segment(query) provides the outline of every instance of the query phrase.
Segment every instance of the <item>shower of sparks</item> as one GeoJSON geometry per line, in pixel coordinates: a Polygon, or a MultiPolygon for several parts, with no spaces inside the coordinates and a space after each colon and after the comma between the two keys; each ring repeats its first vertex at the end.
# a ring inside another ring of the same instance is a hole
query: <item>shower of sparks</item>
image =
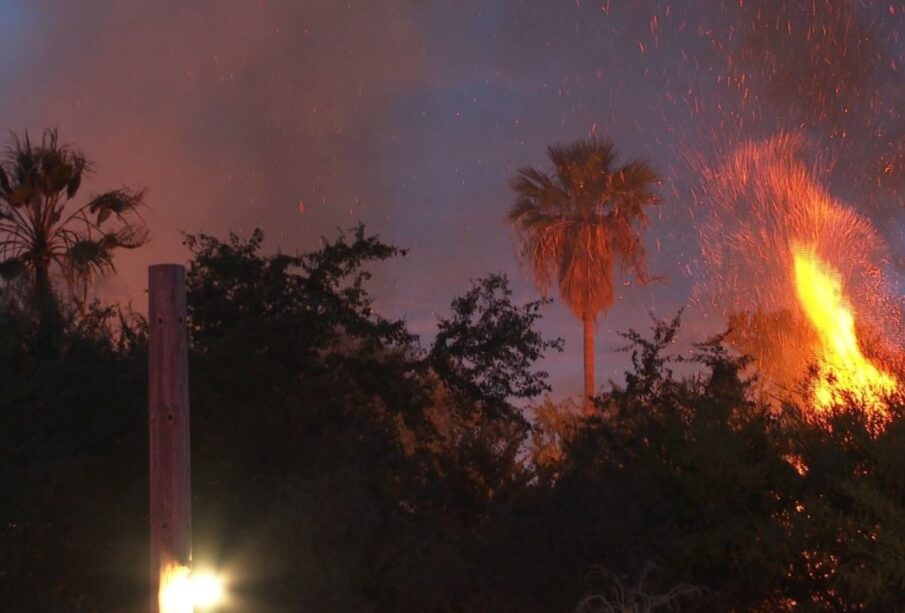
{"type": "MultiPolygon", "coordinates": [[[[735,328],[728,339],[753,357],[773,390],[791,390],[806,376],[815,359],[824,375],[837,370],[876,380],[878,392],[889,391],[891,379],[870,372],[871,365],[854,367],[854,363],[864,359],[857,341],[859,330],[881,335],[889,345],[902,339],[902,318],[897,303],[890,298],[884,271],[890,260],[884,243],[869,221],[832,196],[820,185],[821,166],[807,164],[804,138],[784,134],[764,141],[745,143],[722,163],[703,169],[709,213],[700,225],[702,249],[708,275],[698,288],[698,301],[726,316],[735,328]],[[829,331],[825,320],[832,310],[833,317],[858,317],[829,331]],[[842,352],[833,343],[844,334],[853,346],[842,352]],[[807,251],[807,258],[793,249],[795,244],[807,251]],[[841,298],[841,287],[846,288],[847,298],[841,298]]],[[[815,408],[825,408],[838,397],[828,388],[818,392],[815,408]]],[[[852,391],[859,387],[852,381],[838,385],[838,389],[852,391]]],[[[835,373],[839,380],[849,375],[835,373]]]]}

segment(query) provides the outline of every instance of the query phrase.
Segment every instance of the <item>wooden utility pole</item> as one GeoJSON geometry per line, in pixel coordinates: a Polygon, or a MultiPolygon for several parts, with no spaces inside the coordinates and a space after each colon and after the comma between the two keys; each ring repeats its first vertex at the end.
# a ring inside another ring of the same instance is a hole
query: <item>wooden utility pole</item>
{"type": "Polygon", "coordinates": [[[149,422],[150,480],[150,558],[151,612],[159,613],[158,594],[162,569],[175,565],[190,566],[192,554],[191,539],[191,508],[188,369],[188,340],[186,320],[185,269],[182,265],[164,264],[149,267],[149,422]]]}

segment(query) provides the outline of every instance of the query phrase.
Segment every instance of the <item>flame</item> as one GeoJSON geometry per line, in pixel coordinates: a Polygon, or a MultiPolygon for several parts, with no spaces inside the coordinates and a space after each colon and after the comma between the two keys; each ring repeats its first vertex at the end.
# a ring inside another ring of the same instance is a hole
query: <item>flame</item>
{"type": "Polygon", "coordinates": [[[855,328],[855,312],[843,292],[841,275],[838,271],[819,257],[813,247],[793,244],[794,276],[798,301],[815,330],[819,339],[818,364],[819,372],[813,388],[813,401],[816,412],[827,412],[848,398],[858,399],[869,414],[883,418],[887,416],[885,399],[898,389],[898,382],[893,376],[877,368],[862,353],[855,328]]]}
{"type": "Polygon", "coordinates": [[[811,416],[818,419],[853,396],[877,427],[888,421],[890,412],[886,397],[900,388],[891,363],[905,357],[897,347],[905,346],[905,310],[890,289],[889,267],[891,256],[886,242],[870,220],[850,204],[834,196],[823,184],[832,176],[832,160],[802,134],[780,133],[767,139],[742,143],[715,160],[692,160],[702,175],[698,225],[703,257],[694,298],[704,311],[730,320],[730,333],[726,340],[742,353],[751,356],[760,376],[757,390],[778,410],[784,402],[800,402],[794,393],[816,362],[817,376],[805,402],[811,416]],[[861,352],[866,338],[857,338],[860,330],[874,331],[887,358],[882,362],[861,352]]]}

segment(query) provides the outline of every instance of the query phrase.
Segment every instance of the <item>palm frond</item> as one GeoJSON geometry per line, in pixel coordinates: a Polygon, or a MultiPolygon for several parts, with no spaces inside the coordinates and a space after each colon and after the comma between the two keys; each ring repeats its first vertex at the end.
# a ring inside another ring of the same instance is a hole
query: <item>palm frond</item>
{"type": "Polygon", "coordinates": [[[7,174],[5,169],[0,166],[0,195],[4,195],[9,193],[11,188],[9,178],[7,174]]]}
{"type": "Polygon", "coordinates": [[[552,177],[531,167],[520,169],[517,175],[511,182],[510,187],[519,197],[534,202],[537,207],[567,207],[571,198],[569,193],[554,181],[552,177]]]}
{"type": "Polygon", "coordinates": [[[515,202],[510,210],[509,219],[518,229],[522,233],[541,230],[551,223],[554,223],[569,218],[569,215],[563,215],[562,211],[554,207],[546,207],[538,206],[536,202],[529,199],[520,199],[515,202]]]}
{"type": "Polygon", "coordinates": [[[126,225],[114,232],[107,233],[100,239],[100,243],[108,249],[121,248],[128,249],[132,249],[140,247],[146,244],[149,239],[149,235],[148,231],[145,227],[141,226],[126,225]]]}
{"type": "Polygon", "coordinates": [[[49,130],[44,133],[40,145],[33,144],[27,132],[22,140],[14,133],[6,153],[3,171],[0,177],[0,193],[6,201],[15,206],[27,205],[41,198],[55,198],[65,190],[69,199],[74,195],[82,175],[89,168],[89,163],[81,153],[65,145],[60,144],[56,130],[49,130]]]}
{"type": "Polygon", "coordinates": [[[50,149],[44,151],[40,158],[40,174],[44,182],[43,188],[46,193],[55,193],[63,190],[68,183],[72,175],[73,171],[72,165],[67,160],[66,151],[54,148],[50,149]]]}
{"type": "Polygon", "coordinates": [[[66,187],[66,193],[67,199],[73,198],[77,193],[81,183],[83,175],[88,169],[88,163],[83,157],[75,160],[72,166],[72,172],[66,187]]]}
{"type": "Polygon", "coordinates": [[[618,205],[629,205],[635,209],[646,206],[658,204],[660,199],[657,193],[651,187],[660,183],[661,178],[658,173],[644,161],[637,160],[622,167],[612,175],[610,190],[613,198],[618,205]]]}
{"type": "Polygon", "coordinates": [[[31,184],[35,171],[38,166],[38,157],[36,149],[32,147],[28,131],[25,132],[24,140],[19,138],[15,133],[12,134],[10,144],[7,149],[6,157],[12,177],[12,183],[19,186],[31,184]]]}
{"type": "Polygon", "coordinates": [[[114,190],[95,196],[88,204],[88,208],[89,212],[97,214],[97,223],[102,225],[112,214],[120,218],[127,212],[134,210],[143,203],[145,190],[130,190],[126,188],[114,190]]]}
{"type": "Polygon", "coordinates": [[[34,187],[27,184],[19,184],[8,192],[4,194],[4,200],[12,207],[17,208],[26,206],[32,203],[37,193],[34,187]]]}
{"type": "Polygon", "coordinates": [[[622,192],[641,191],[649,190],[650,186],[657,183],[661,180],[660,174],[645,161],[641,160],[636,160],[626,164],[619,169],[618,173],[620,181],[617,186],[622,192]]]}
{"type": "Polygon", "coordinates": [[[584,223],[575,226],[565,249],[560,263],[559,278],[560,295],[575,315],[581,319],[609,309],[613,302],[613,257],[604,223],[584,223]]]}
{"type": "Polygon", "coordinates": [[[128,214],[139,216],[136,209],[143,201],[145,191],[135,191],[124,188],[97,195],[82,205],[69,208],[68,202],[78,194],[84,176],[91,171],[91,164],[82,153],[60,142],[56,130],[44,131],[40,144],[33,142],[26,131],[22,139],[13,133],[5,153],[0,159],[0,259],[8,272],[21,265],[30,276],[40,267],[46,277],[48,265],[65,278],[73,295],[79,290],[84,299],[89,279],[113,270],[113,253],[117,248],[132,249],[147,243],[148,233],[144,225],[127,218],[128,214]]]}
{"type": "Polygon", "coordinates": [[[539,225],[534,227],[531,232],[523,235],[522,254],[522,260],[531,272],[536,286],[546,296],[550,288],[559,281],[559,272],[565,249],[568,248],[572,224],[568,221],[554,219],[542,227],[539,225]]]}
{"type": "Polygon", "coordinates": [[[103,244],[103,239],[97,240],[83,238],[76,241],[69,246],[66,256],[66,261],[73,272],[80,276],[101,273],[113,269],[112,255],[109,248],[103,244]]]}
{"type": "Polygon", "coordinates": [[[609,308],[613,302],[613,267],[618,260],[622,271],[631,270],[641,283],[649,280],[645,265],[645,253],[640,235],[647,223],[646,207],[660,202],[655,189],[660,180],[658,173],[643,160],[635,160],[615,169],[616,153],[611,141],[591,137],[569,145],[552,145],[547,150],[554,170],[549,174],[533,168],[520,169],[509,185],[516,197],[507,214],[519,241],[522,264],[531,271],[536,287],[545,295],[555,281],[563,299],[577,316],[583,318],[609,308]]]}
{"type": "Polygon", "coordinates": [[[646,266],[646,252],[640,236],[631,225],[631,220],[621,216],[617,216],[607,220],[608,230],[607,234],[609,248],[619,263],[622,272],[632,272],[640,284],[644,284],[650,281],[646,266]]]}
{"type": "Polygon", "coordinates": [[[548,147],[548,156],[553,164],[557,176],[562,187],[567,191],[573,191],[579,194],[592,190],[604,180],[615,160],[615,151],[611,142],[594,138],[589,138],[567,145],[555,145],[548,147]]]}

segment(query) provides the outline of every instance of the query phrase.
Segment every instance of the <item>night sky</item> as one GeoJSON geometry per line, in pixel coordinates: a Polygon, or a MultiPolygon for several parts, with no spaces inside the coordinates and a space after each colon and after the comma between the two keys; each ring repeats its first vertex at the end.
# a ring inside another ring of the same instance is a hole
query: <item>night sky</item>
{"type": "MultiPolygon", "coordinates": [[[[97,289],[108,299],[130,300],[143,311],[146,265],[187,259],[180,232],[248,235],[257,225],[267,233],[269,249],[304,250],[360,221],[388,241],[410,249],[409,256],[378,269],[374,287],[381,312],[405,318],[426,339],[453,297],[467,289],[469,279],[500,270],[512,276],[520,301],[537,297],[519,269],[504,216],[511,201],[507,183],[520,166],[545,166],[545,147],[595,134],[613,139],[624,160],[643,156],[664,174],[663,198],[647,237],[651,270],[667,279],[644,289],[618,281],[617,304],[600,322],[598,379],[617,378],[627,364],[614,331],[649,326],[648,311],[667,318],[691,300],[695,283],[704,275],[695,220],[710,213],[697,185],[696,165],[718,157],[745,139],[767,136],[780,129],[799,129],[834,159],[827,187],[874,220],[897,257],[904,122],[901,118],[905,4],[881,2],[620,1],[414,0],[157,1],[153,2],[0,0],[0,116],[8,130],[59,128],[62,139],[83,149],[97,166],[88,190],[148,186],[148,207],[141,212],[152,232],[151,245],[116,257],[118,272],[97,289]]],[[[558,301],[545,312],[544,332],[566,338],[566,352],[546,360],[557,395],[578,393],[581,379],[580,326],[558,301]]],[[[723,326],[720,318],[692,304],[686,315],[685,339],[697,340],[723,326]]]]}

